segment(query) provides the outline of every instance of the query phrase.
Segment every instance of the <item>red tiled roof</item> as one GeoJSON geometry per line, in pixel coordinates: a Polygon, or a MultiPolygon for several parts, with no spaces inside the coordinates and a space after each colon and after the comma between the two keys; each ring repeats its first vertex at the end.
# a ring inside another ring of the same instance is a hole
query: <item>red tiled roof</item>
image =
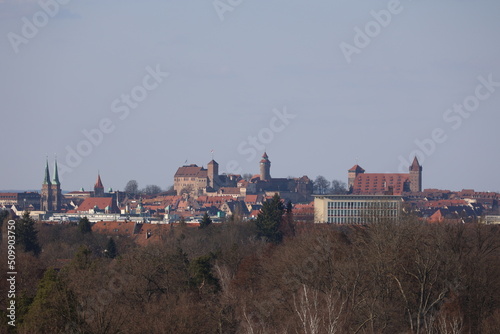
{"type": "Polygon", "coordinates": [[[253,218],[257,217],[260,212],[260,210],[253,210],[249,213],[249,217],[252,218],[253,218]]]}
{"type": "Polygon", "coordinates": [[[174,177],[207,177],[207,170],[202,167],[198,167],[198,166],[194,164],[192,165],[191,165],[179,167],[174,177]]]}
{"type": "Polygon", "coordinates": [[[354,181],[353,188],[353,194],[377,194],[382,193],[389,190],[389,186],[393,188],[393,194],[400,195],[404,190],[404,184],[409,181],[409,174],[391,173],[363,173],[358,175],[354,181]]]}
{"type": "Polygon", "coordinates": [[[366,171],[363,168],[356,164],[347,171],[352,172],[358,172],[362,173],[366,171]]]}
{"type": "Polygon", "coordinates": [[[99,221],[95,223],[92,227],[92,231],[108,235],[114,235],[131,236],[136,233],[136,223],[132,222],[106,221],[108,222],[99,221]]]}
{"type": "Polygon", "coordinates": [[[202,203],[221,203],[221,204],[234,199],[233,196],[200,196],[197,198],[197,202],[201,204],[202,203]]]}
{"type": "Polygon", "coordinates": [[[224,194],[234,194],[238,195],[242,193],[241,192],[240,188],[236,187],[221,187],[220,190],[221,193],[224,194]]]}
{"type": "Polygon", "coordinates": [[[245,199],[243,200],[248,204],[253,204],[258,203],[262,201],[262,196],[258,195],[246,195],[245,199]]]}
{"type": "Polygon", "coordinates": [[[0,193],[0,198],[3,197],[7,197],[11,198],[13,197],[17,198],[18,194],[19,193],[0,193]]]}
{"type": "Polygon", "coordinates": [[[86,198],[77,209],[78,212],[84,212],[88,211],[92,209],[96,206],[101,210],[103,210],[107,207],[113,208],[113,198],[111,197],[93,197],[89,198],[86,198]]]}

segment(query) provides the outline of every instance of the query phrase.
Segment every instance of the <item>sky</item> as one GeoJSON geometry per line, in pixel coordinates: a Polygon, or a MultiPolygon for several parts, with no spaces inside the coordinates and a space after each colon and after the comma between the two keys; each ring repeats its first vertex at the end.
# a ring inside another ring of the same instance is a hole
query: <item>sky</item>
{"type": "Polygon", "coordinates": [[[322,176],[347,182],[347,170],[357,163],[368,172],[406,172],[415,154],[423,166],[423,187],[456,190],[500,191],[500,153],[500,3],[496,0],[392,0],[388,1],[368,0],[305,1],[293,0],[192,0],[188,1],[158,0],[0,0],[0,89],[3,160],[0,166],[0,189],[41,189],[47,156],[51,169],[56,155],[63,190],[91,189],[99,171],[105,188],[123,189],[128,181],[135,178],[141,188],[152,183],[165,188],[173,184],[174,171],[185,163],[205,166],[213,157],[220,164],[220,172],[258,174],[260,157],[267,150],[273,177],[322,176]]]}

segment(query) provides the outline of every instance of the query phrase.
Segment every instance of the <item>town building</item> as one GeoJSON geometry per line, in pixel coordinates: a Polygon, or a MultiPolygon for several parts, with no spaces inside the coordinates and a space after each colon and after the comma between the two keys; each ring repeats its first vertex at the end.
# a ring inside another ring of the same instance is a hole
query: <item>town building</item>
{"type": "Polygon", "coordinates": [[[364,224],[387,220],[394,221],[399,218],[402,206],[402,200],[401,196],[389,195],[314,195],[314,223],[320,223],[343,224],[364,224]]]}
{"type": "Polygon", "coordinates": [[[411,166],[409,166],[409,173],[365,173],[365,170],[356,164],[352,168],[348,170],[348,187],[350,193],[358,195],[380,195],[387,194],[400,195],[406,192],[422,192],[422,167],[419,163],[417,157],[415,157],[411,166]]]}
{"type": "Polygon", "coordinates": [[[217,192],[220,188],[227,187],[237,187],[237,182],[241,180],[241,176],[232,174],[224,175],[219,175],[219,164],[213,159],[208,163],[207,168],[197,166],[196,164],[192,164],[179,167],[174,176],[174,189],[179,195],[185,193],[195,197],[203,195],[208,192],[217,192]]]}
{"type": "Polygon", "coordinates": [[[10,193],[0,193],[0,205],[5,206],[10,206],[14,205],[24,210],[28,209],[29,210],[38,210],[40,207],[40,202],[41,198],[39,193],[35,192],[26,192],[14,193],[8,192],[10,193]]]}

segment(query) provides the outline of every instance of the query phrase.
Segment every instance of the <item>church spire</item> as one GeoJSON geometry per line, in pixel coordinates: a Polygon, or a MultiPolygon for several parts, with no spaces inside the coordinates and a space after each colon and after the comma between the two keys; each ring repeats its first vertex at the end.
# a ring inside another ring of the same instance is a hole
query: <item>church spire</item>
{"type": "Polygon", "coordinates": [[[60,183],[58,175],[58,172],[57,159],[55,159],[54,164],[54,177],[52,183],[57,185],[61,184],[60,183]]]}
{"type": "Polygon", "coordinates": [[[419,163],[417,157],[415,156],[411,166],[410,166],[409,170],[412,171],[422,171],[422,167],[419,163]]]}
{"type": "Polygon", "coordinates": [[[98,175],[97,180],[94,186],[94,188],[100,188],[104,189],[100,176],[100,174],[98,171],[98,175]]]}
{"type": "Polygon", "coordinates": [[[104,191],[104,187],[101,180],[99,170],[96,182],[94,186],[94,197],[103,197],[105,196],[104,191]]]}
{"type": "Polygon", "coordinates": [[[46,160],[45,175],[43,183],[44,184],[50,185],[51,184],[49,170],[48,161],[48,157],[46,160]]]}

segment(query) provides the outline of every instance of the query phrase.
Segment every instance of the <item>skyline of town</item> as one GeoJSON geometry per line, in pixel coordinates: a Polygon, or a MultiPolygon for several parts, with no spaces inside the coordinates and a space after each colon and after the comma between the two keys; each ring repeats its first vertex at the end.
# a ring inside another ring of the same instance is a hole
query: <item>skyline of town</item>
{"type": "Polygon", "coordinates": [[[498,333],[500,325],[500,227],[500,133],[500,19],[500,0],[455,1],[371,0],[315,1],[293,0],[269,1],[221,0],[162,1],[154,0],[0,0],[0,88],[3,160],[0,166],[0,227],[5,279],[0,282],[2,330],[23,333],[334,333],[498,333]]]}
{"type": "Polygon", "coordinates": [[[65,189],[78,189],[89,184],[99,169],[112,188],[122,188],[128,179],[137,179],[141,185],[159,183],[163,188],[171,184],[170,176],[185,161],[200,164],[209,160],[212,148],[223,172],[253,172],[264,149],[273,157],[275,174],[280,176],[321,175],[333,179],[344,179],[346,169],[357,163],[368,170],[396,173],[409,164],[416,152],[426,169],[424,188],[500,190],[500,180],[481,170],[499,170],[498,142],[500,66],[500,43],[494,43],[500,30],[500,2],[482,0],[472,2],[447,0],[436,2],[405,1],[305,2],[297,0],[267,3],[245,3],[222,12],[209,1],[177,2],[145,1],[124,6],[122,1],[96,2],[64,2],[45,9],[36,1],[9,0],[0,3],[0,59],[2,106],[3,136],[12,139],[8,149],[14,160],[0,167],[0,189],[36,189],[46,154],[51,160],[56,153],[59,163],[72,170],[60,175],[65,189]]]}
{"type": "MultiPolygon", "coordinates": [[[[137,181],[141,188],[150,185],[159,186],[164,192],[174,187],[174,177],[173,175],[165,185],[160,182],[146,184],[142,183],[136,178],[132,177],[124,179],[121,186],[120,185],[116,186],[107,182],[106,189],[112,189],[122,191],[125,187],[128,181],[133,180],[137,181]]],[[[341,177],[331,177],[328,175],[312,175],[305,173],[298,175],[292,175],[288,172],[278,177],[299,177],[306,174],[313,182],[317,176],[323,176],[329,181],[337,180],[349,185],[350,181],[348,175],[349,169],[346,169],[346,173],[341,177]]],[[[500,190],[480,189],[476,187],[464,187],[452,189],[448,189],[426,184],[424,181],[421,189],[437,189],[454,191],[458,191],[468,189],[472,189],[476,191],[487,192],[495,192],[500,193],[500,190]]],[[[70,192],[76,190],[92,188],[93,182],[94,181],[88,180],[89,181],[76,188],[72,188],[64,187],[64,182],[61,182],[61,190],[64,192],[70,192]]],[[[6,192],[41,191],[36,187],[37,186],[23,189],[18,187],[6,188],[0,188],[0,192],[6,192]]],[[[259,174],[258,168],[256,168],[251,172],[244,171],[240,173],[227,173],[223,170],[220,174],[227,175],[235,174],[240,175],[249,174],[253,176],[259,174]]],[[[199,166],[200,168],[207,167],[208,163],[199,163],[191,162],[186,160],[183,164],[178,167],[193,165],[199,166]]],[[[57,162],[57,157],[51,160],[53,164],[57,163],[58,167],[58,179],[64,180],[61,176],[61,163],[57,162]]],[[[107,180],[107,175],[102,173],[100,168],[96,172],[93,177],[95,178],[95,175],[103,175],[107,180]]],[[[212,149],[211,154],[212,161],[214,161],[214,153],[212,149]]],[[[48,155],[46,158],[46,164],[50,161],[48,155]]],[[[426,169],[424,173],[426,173],[426,179],[429,171],[426,169]]],[[[378,171],[386,174],[391,172],[378,171]]],[[[359,166],[357,160],[355,166],[359,166]]],[[[411,167],[410,163],[407,167],[411,167]]],[[[64,165],[63,165],[63,172],[65,167],[64,165]]]]}

